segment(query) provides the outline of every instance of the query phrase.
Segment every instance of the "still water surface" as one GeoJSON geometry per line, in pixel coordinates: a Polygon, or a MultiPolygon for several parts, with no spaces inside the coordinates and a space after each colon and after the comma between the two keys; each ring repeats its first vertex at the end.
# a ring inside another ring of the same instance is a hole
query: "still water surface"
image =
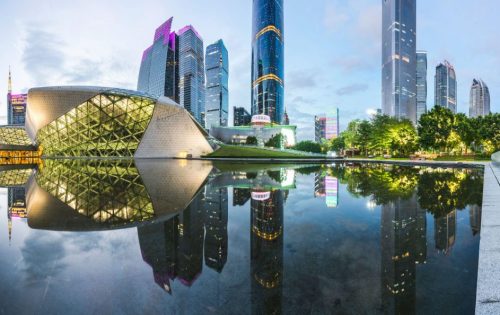
{"type": "Polygon", "coordinates": [[[218,164],[190,161],[48,161],[33,168],[3,168],[0,175],[0,231],[0,313],[19,314],[79,313],[84,314],[141,313],[188,314],[280,314],[380,313],[425,314],[435,313],[470,314],[474,313],[482,196],[482,169],[452,169],[371,165],[274,165],[218,164]]]}

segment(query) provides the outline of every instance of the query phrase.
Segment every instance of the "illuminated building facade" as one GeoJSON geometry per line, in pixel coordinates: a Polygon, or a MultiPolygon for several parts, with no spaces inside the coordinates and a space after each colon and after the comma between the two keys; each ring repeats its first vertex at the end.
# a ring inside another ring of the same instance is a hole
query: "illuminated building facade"
{"type": "Polygon", "coordinates": [[[8,84],[7,105],[7,121],[8,125],[24,125],[25,121],[27,102],[27,94],[12,94],[12,81],[10,69],[9,70],[8,84]]]}
{"type": "Polygon", "coordinates": [[[263,114],[270,116],[273,122],[282,124],[284,119],[284,27],[283,0],[253,0],[253,20],[252,43],[252,56],[251,75],[252,79],[251,110],[252,115],[263,114]]]}
{"type": "Polygon", "coordinates": [[[118,89],[98,87],[48,87],[31,89],[28,94],[29,107],[27,113],[26,130],[32,143],[36,144],[43,155],[49,157],[135,157],[139,158],[168,157],[197,157],[213,151],[206,139],[207,133],[186,110],[167,98],[157,98],[140,92],[118,89]]]}
{"type": "Polygon", "coordinates": [[[391,116],[399,119],[408,119],[415,123],[417,117],[416,86],[416,74],[417,70],[416,51],[416,0],[384,0],[382,6],[383,6],[382,19],[382,104],[383,114],[391,116]]]}
{"type": "Polygon", "coordinates": [[[159,97],[165,96],[170,98],[177,103],[179,103],[179,40],[177,34],[171,30],[173,18],[171,18],[156,29],[153,44],[143,52],[140,69],[137,87],[137,91],[145,92],[154,96],[159,97]]]}
{"type": "Polygon", "coordinates": [[[330,115],[322,114],[324,115],[315,116],[315,141],[319,143],[325,140],[329,140],[337,138],[339,134],[339,109],[337,108],[334,113],[330,115]]]}
{"type": "Polygon", "coordinates": [[[457,111],[457,80],[455,70],[453,66],[449,62],[445,60],[444,62],[439,64],[436,68],[435,81],[435,105],[444,107],[451,110],[455,114],[457,111]]]}
{"type": "Polygon", "coordinates": [[[476,117],[483,116],[487,115],[491,113],[490,108],[490,96],[489,89],[485,82],[479,79],[474,79],[471,87],[470,94],[470,98],[469,117],[473,118],[476,117]]]}
{"type": "Polygon", "coordinates": [[[227,144],[245,144],[248,137],[257,137],[260,142],[265,143],[277,134],[283,134],[285,141],[284,146],[287,147],[292,146],[296,144],[296,130],[297,126],[287,125],[267,125],[260,128],[254,128],[254,126],[245,126],[223,127],[214,127],[210,130],[210,134],[217,139],[227,144]]]}
{"type": "Polygon", "coordinates": [[[416,81],[417,103],[417,121],[419,121],[421,116],[427,112],[427,64],[428,66],[427,59],[427,52],[423,51],[417,51],[416,55],[417,61],[416,81]]]}
{"type": "Polygon", "coordinates": [[[208,130],[213,126],[228,126],[228,105],[229,101],[228,94],[229,63],[228,58],[228,52],[222,40],[218,40],[217,42],[207,47],[205,60],[206,64],[206,88],[205,111],[205,125],[208,130]]]}

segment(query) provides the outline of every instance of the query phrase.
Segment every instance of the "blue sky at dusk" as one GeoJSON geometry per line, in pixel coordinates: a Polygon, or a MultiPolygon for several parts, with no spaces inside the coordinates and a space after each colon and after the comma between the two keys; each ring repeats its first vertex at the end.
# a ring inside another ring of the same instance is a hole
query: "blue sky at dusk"
{"type": "MultiPolygon", "coordinates": [[[[26,92],[30,87],[53,85],[100,85],[135,89],[142,51],[151,44],[155,29],[170,16],[174,16],[173,26],[175,30],[192,23],[203,37],[205,47],[222,37],[228,49],[230,66],[229,104],[232,119],[232,106],[250,107],[250,73],[252,0],[219,0],[215,1],[193,0],[111,0],[103,1],[91,0],[55,1],[0,0],[0,120],[5,121],[8,66],[12,65],[14,92],[26,92]]],[[[368,117],[366,110],[381,107],[381,0],[308,0],[285,0],[285,101],[292,124],[298,124],[298,139],[313,139],[313,116],[340,107],[342,129],[351,119],[368,117]]],[[[459,112],[468,112],[469,92],[473,77],[481,78],[489,85],[492,102],[492,111],[500,111],[500,44],[498,33],[500,4],[499,0],[418,0],[417,33],[417,48],[429,52],[428,85],[428,104],[433,104],[435,66],[445,58],[454,65],[457,73],[459,112]]]]}

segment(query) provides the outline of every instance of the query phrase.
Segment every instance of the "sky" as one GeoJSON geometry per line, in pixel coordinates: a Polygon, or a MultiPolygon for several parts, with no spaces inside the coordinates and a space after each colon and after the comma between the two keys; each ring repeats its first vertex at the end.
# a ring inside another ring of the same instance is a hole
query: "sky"
{"type": "MultiPolygon", "coordinates": [[[[177,30],[191,23],[203,37],[205,46],[223,38],[229,53],[229,101],[231,122],[233,105],[250,108],[251,77],[250,77],[252,5],[251,0],[219,0],[215,1],[195,0],[43,0],[0,0],[0,95],[6,95],[9,64],[12,70],[14,92],[26,92],[30,87],[58,85],[95,85],[135,89],[143,50],[152,44],[155,29],[170,17],[174,17],[173,28],[177,30]]],[[[351,119],[368,119],[367,110],[381,107],[381,0],[285,0],[285,103],[292,124],[298,125],[298,140],[314,139],[314,115],[333,111],[337,106],[340,110],[340,125],[343,130],[351,119]]],[[[417,0],[417,49],[428,51],[428,106],[434,102],[434,76],[436,64],[446,59],[454,65],[458,81],[458,111],[468,113],[469,93],[473,78],[482,78],[490,88],[492,112],[500,112],[500,42],[498,37],[500,0],[459,1],[455,0],[417,0]]],[[[6,98],[0,96],[0,123],[6,123],[6,98]]]]}

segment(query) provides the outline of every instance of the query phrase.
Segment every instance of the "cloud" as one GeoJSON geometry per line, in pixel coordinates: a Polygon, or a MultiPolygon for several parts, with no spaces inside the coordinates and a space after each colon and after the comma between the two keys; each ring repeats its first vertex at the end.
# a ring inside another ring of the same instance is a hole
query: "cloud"
{"type": "Polygon", "coordinates": [[[342,10],[339,6],[335,6],[330,3],[326,6],[323,22],[324,26],[331,31],[336,32],[334,31],[342,30],[349,20],[349,15],[342,10]]]}
{"type": "Polygon", "coordinates": [[[340,68],[344,73],[347,73],[355,71],[365,71],[369,70],[373,68],[370,64],[366,62],[366,60],[361,57],[355,56],[349,56],[351,57],[346,57],[336,58],[332,61],[333,66],[340,68]]]}
{"type": "Polygon", "coordinates": [[[25,265],[25,271],[28,282],[33,282],[43,280],[56,275],[62,271],[65,267],[65,265],[62,261],[65,256],[65,250],[62,244],[63,240],[60,237],[50,233],[31,233],[25,241],[21,250],[23,257],[23,261],[25,265]]]}
{"type": "Polygon", "coordinates": [[[363,92],[368,90],[368,85],[366,84],[353,84],[351,85],[345,86],[336,90],[336,94],[340,96],[356,94],[356,93],[363,92]]]}
{"type": "Polygon", "coordinates": [[[36,85],[42,85],[51,80],[47,78],[54,78],[60,70],[65,61],[65,57],[61,49],[64,44],[52,34],[44,30],[38,29],[28,29],[25,41],[26,45],[22,55],[22,60],[27,71],[36,85]]]}
{"type": "Polygon", "coordinates": [[[306,70],[297,70],[288,72],[286,79],[287,88],[296,89],[308,88],[312,88],[317,87],[317,81],[318,71],[311,69],[306,70]]]}
{"type": "Polygon", "coordinates": [[[42,28],[27,28],[25,32],[24,45],[24,49],[22,53],[22,60],[25,69],[35,86],[63,84],[99,85],[114,86],[124,88],[135,88],[135,82],[136,74],[130,64],[122,62],[118,57],[108,58],[93,55],[67,44],[67,43],[58,37],[58,34],[42,28]],[[94,57],[86,56],[90,55],[94,57]]]}

